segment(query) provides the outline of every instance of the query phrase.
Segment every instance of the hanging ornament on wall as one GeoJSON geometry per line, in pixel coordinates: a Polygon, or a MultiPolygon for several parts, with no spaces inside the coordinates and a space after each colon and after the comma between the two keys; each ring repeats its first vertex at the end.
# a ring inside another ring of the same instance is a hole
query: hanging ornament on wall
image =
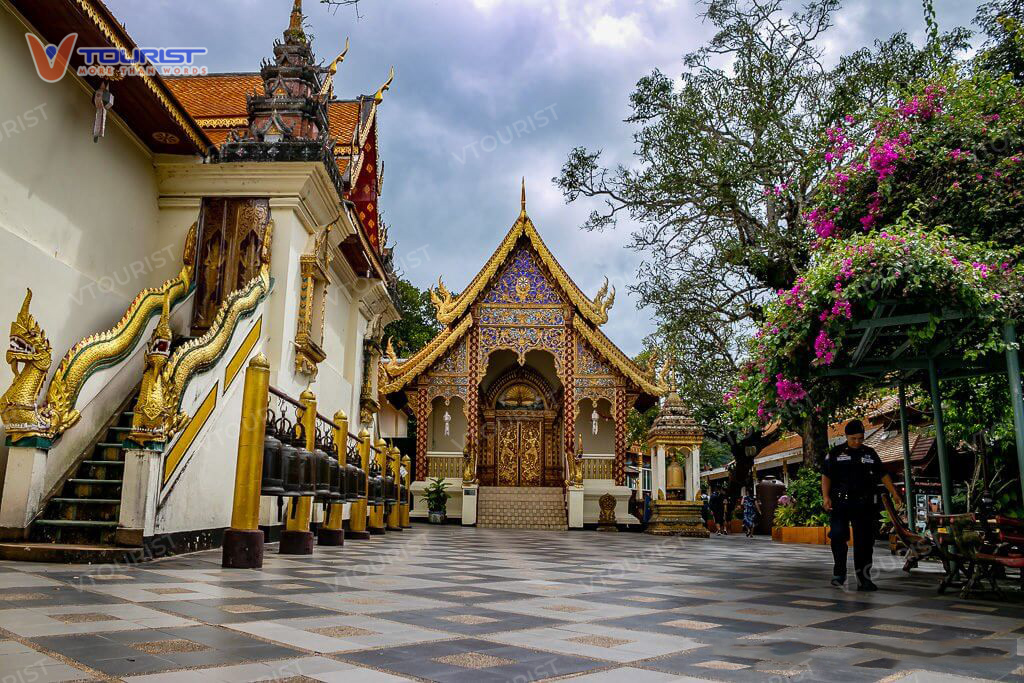
{"type": "Polygon", "coordinates": [[[447,410],[446,410],[443,417],[444,423],[444,434],[446,437],[450,436],[450,428],[451,416],[447,410]]]}
{"type": "Polygon", "coordinates": [[[592,432],[595,437],[598,433],[599,427],[599,415],[595,408],[592,413],[591,417],[592,423],[592,432]]]}

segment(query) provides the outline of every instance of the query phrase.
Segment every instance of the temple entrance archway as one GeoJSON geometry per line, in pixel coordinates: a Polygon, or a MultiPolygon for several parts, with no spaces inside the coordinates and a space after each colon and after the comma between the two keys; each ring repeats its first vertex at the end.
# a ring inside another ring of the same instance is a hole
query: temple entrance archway
{"type": "Polygon", "coordinates": [[[561,387],[554,366],[554,359],[546,352],[535,351],[527,354],[524,365],[519,364],[516,354],[508,351],[496,351],[489,356],[487,372],[481,386],[483,449],[478,475],[482,485],[528,487],[561,485],[564,478],[561,453],[561,387]]]}

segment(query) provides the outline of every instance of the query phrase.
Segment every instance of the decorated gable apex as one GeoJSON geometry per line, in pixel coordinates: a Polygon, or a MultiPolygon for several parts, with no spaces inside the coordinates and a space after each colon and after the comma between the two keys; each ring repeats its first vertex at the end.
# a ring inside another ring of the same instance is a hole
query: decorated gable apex
{"type": "Polygon", "coordinates": [[[436,319],[446,327],[430,342],[407,360],[398,360],[392,350],[388,352],[382,371],[386,394],[400,391],[426,372],[436,370],[437,363],[448,357],[451,350],[461,348],[460,342],[475,324],[483,328],[500,327],[535,328],[537,339],[554,334],[556,329],[570,327],[574,332],[579,348],[577,355],[587,359],[590,372],[620,373],[641,392],[656,397],[665,394],[666,387],[617,348],[600,329],[614,303],[615,291],[606,281],[593,298],[586,295],[569,276],[547,247],[526,211],[524,190],[520,214],[493,254],[461,293],[453,296],[441,279],[429,293],[436,310],[436,319]]]}

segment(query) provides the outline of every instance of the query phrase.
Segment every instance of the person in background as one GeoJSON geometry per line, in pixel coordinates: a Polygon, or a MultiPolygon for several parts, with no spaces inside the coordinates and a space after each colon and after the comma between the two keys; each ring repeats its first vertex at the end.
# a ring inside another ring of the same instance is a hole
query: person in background
{"type": "Polygon", "coordinates": [[[710,499],[710,507],[715,523],[718,528],[716,532],[719,535],[728,535],[728,531],[725,525],[725,517],[726,499],[725,495],[720,488],[715,488],[712,492],[710,499]]]}
{"type": "Polygon", "coordinates": [[[845,426],[846,442],[831,449],[824,460],[821,482],[824,509],[831,514],[830,535],[834,564],[832,586],[843,587],[846,581],[849,533],[853,527],[854,563],[859,591],[876,591],[877,587],[870,578],[873,550],[880,514],[878,495],[878,482],[884,483],[896,508],[902,507],[902,502],[876,451],[864,444],[865,430],[861,420],[852,420],[845,426]]]}
{"type": "Polygon", "coordinates": [[[757,519],[760,514],[760,508],[755,497],[749,490],[745,488],[742,499],[743,530],[746,536],[752,538],[757,519]]]}

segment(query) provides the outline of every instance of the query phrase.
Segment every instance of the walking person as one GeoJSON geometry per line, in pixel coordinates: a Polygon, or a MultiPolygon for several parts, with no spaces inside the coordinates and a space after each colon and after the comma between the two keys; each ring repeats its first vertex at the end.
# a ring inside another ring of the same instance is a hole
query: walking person
{"type": "Polygon", "coordinates": [[[760,514],[760,509],[755,496],[746,489],[744,489],[744,494],[742,498],[743,530],[745,534],[748,538],[752,538],[754,533],[754,528],[757,522],[757,519],[760,514]]]}
{"type": "Polygon", "coordinates": [[[714,520],[718,529],[716,533],[719,535],[728,535],[728,531],[725,525],[725,517],[726,499],[725,495],[720,488],[715,488],[712,493],[710,500],[710,506],[714,520]]]}
{"type": "Polygon", "coordinates": [[[859,591],[876,591],[877,587],[870,578],[873,551],[880,515],[877,487],[880,481],[887,488],[896,507],[902,507],[902,502],[876,451],[864,444],[865,429],[861,420],[852,420],[845,427],[846,442],[835,447],[826,456],[822,470],[821,484],[824,509],[831,514],[830,539],[834,562],[832,585],[841,588],[846,584],[848,544],[851,525],[853,530],[854,564],[859,591]]]}

